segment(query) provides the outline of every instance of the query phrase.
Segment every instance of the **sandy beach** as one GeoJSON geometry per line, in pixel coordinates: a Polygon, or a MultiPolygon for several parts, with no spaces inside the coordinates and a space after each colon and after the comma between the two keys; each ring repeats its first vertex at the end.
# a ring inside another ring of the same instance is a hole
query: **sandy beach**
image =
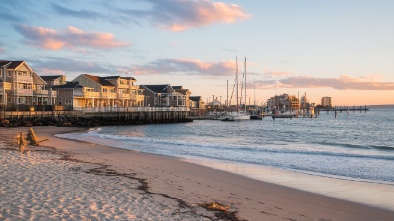
{"type": "Polygon", "coordinates": [[[142,153],[83,142],[64,139],[53,136],[56,134],[82,130],[78,128],[44,127],[34,127],[35,132],[40,140],[48,139],[40,147],[30,146],[30,153],[21,153],[17,152],[16,134],[21,131],[26,134],[29,128],[0,128],[0,220],[298,220],[394,220],[394,211],[393,211],[311,193],[261,181],[187,162],[175,158],[142,153]],[[205,205],[213,202],[225,211],[207,209],[205,205]]]}

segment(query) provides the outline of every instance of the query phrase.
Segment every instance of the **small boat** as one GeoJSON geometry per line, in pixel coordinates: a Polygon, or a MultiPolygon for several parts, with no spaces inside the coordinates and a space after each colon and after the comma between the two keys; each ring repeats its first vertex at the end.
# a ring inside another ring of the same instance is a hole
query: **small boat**
{"type": "Polygon", "coordinates": [[[220,119],[222,121],[230,121],[245,120],[249,120],[250,118],[250,117],[249,113],[243,112],[228,112],[227,114],[222,116],[220,119]]]}

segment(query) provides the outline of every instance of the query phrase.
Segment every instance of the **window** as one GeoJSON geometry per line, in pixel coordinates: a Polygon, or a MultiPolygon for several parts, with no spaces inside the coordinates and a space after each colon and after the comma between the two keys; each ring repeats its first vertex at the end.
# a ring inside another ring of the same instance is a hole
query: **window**
{"type": "Polygon", "coordinates": [[[107,92],[107,89],[105,88],[103,88],[103,92],[107,92]]]}
{"type": "Polygon", "coordinates": [[[12,71],[8,71],[8,77],[11,77],[12,71]]]}
{"type": "Polygon", "coordinates": [[[2,70],[0,68],[0,77],[2,77],[2,70]]]}
{"type": "Polygon", "coordinates": [[[72,104],[72,100],[70,99],[66,99],[65,102],[66,105],[71,105],[72,104]]]}

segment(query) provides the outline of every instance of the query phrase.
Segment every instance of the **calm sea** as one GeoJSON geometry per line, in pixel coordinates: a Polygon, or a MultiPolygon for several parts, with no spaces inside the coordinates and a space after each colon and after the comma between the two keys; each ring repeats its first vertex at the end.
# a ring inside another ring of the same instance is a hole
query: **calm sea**
{"type": "Polygon", "coordinates": [[[197,120],[191,123],[129,126],[119,126],[94,128],[85,133],[75,134],[63,134],[59,136],[143,152],[178,157],[193,160],[252,166],[265,166],[321,176],[336,177],[343,179],[358,180],[370,182],[394,184],[394,110],[371,110],[366,113],[355,112],[341,113],[335,118],[333,113],[321,112],[318,118],[311,119],[307,118],[281,119],[272,120],[268,117],[261,120],[251,120],[235,122],[226,122],[211,120],[197,120]]]}

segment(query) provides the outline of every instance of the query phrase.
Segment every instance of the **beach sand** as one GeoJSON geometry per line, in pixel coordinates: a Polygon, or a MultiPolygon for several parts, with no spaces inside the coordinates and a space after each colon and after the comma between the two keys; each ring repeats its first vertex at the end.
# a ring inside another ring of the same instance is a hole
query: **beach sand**
{"type": "Polygon", "coordinates": [[[77,128],[45,127],[33,127],[40,140],[50,139],[42,143],[42,147],[30,147],[31,152],[22,154],[17,151],[16,134],[21,131],[27,134],[28,128],[0,128],[0,220],[298,220],[394,220],[394,211],[393,211],[311,193],[261,181],[183,161],[175,158],[142,153],[83,142],[57,138],[54,134],[84,130],[77,128]],[[210,211],[202,206],[213,202],[219,203],[226,208],[227,212],[210,211]]]}

